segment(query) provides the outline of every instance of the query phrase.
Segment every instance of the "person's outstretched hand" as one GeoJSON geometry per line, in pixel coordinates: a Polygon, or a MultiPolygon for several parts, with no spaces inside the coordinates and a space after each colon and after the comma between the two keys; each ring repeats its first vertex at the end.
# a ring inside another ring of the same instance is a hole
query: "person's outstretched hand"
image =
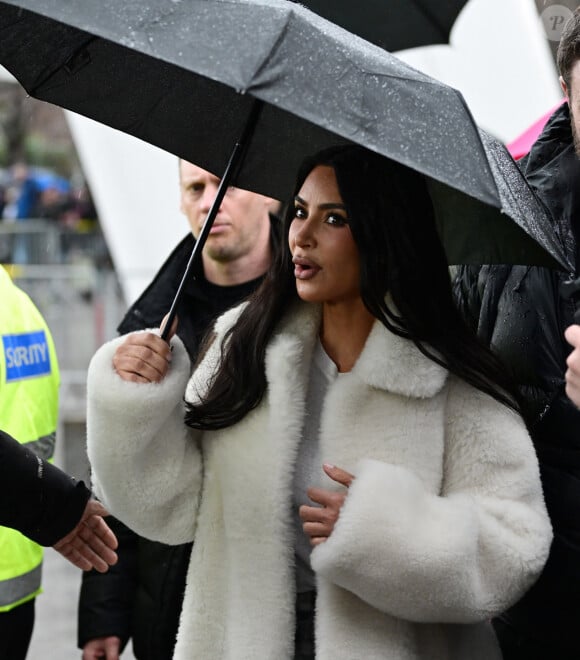
{"type": "Polygon", "coordinates": [[[565,330],[565,339],[575,348],[568,357],[566,361],[568,368],[565,375],[566,381],[566,394],[576,405],[580,407],[580,325],[572,325],[565,330]]]}
{"type": "Polygon", "coordinates": [[[115,551],[118,545],[116,537],[103,519],[108,513],[100,502],[90,499],[87,503],[83,515],[75,528],[52,547],[61,554],[74,565],[83,570],[89,570],[94,569],[102,573],[106,572],[109,566],[117,563],[117,555],[115,551]]]}
{"type": "Polygon", "coordinates": [[[334,481],[345,486],[345,490],[341,492],[330,491],[322,488],[309,488],[307,492],[308,497],[319,506],[302,505],[299,509],[299,515],[303,524],[303,530],[310,538],[311,545],[315,546],[326,541],[333,531],[342,506],[347,496],[348,488],[354,478],[352,474],[336,466],[324,464],[322,469],[334,481]]]}

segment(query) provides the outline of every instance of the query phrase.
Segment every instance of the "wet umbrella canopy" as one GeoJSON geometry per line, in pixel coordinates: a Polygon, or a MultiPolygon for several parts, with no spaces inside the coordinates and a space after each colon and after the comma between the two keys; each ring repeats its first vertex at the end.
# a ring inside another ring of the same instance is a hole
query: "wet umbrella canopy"
{"type": "Polygon", "coordinates": [[[523,263],[569,267],[557,241],[551,237],[545,212],[501,144],[479,133],[460,93],[407,66],[397,58],[287,0],[114,0],[21,0],[0,3],[0,63],[13,73],[30,95],[67,108],[150,142],[221,176],[251,114],[258,120],[235,184],[282,199],[287,197],[302,157],[328,145],[351,140],[416,169],[429,177],[441,232],[450,263],[523,263]],[[256,99],[262,101],[258,117],[256,99]]]}

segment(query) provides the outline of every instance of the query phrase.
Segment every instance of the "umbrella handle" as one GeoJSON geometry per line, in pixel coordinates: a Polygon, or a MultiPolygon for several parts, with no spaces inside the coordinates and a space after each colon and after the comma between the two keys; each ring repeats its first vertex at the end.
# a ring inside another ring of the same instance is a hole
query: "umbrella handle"
{"type": "Polygon", "coordinates": [[[243,161],[248,145],[260,115],[264,102],[255,99],[241,135],[235,145],[217,190],[216,196],[208,213],[189,259],[184,273],[162,328],[161,338],[167,342],[171,327],[175,318],[178,305],[182,297],[185,285],[194,269],[195,265],[201,260],[202,251],[226,192],[243,161]]]}

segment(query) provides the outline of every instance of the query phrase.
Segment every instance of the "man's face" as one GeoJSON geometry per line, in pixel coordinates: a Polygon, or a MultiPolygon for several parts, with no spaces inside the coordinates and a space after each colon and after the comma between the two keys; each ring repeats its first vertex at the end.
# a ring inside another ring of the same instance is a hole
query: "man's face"
{"type": "MultiPolygon", "coordinates": [[[[263,250],[264,238],[269,236],[270,225],[269,210],[274,203],[273,199],[231,186],[226,192],[204,247],[204,255],[217,262],[231,262],[251,254],[258,247],[263,250]]],[[[181,160],[180,168],[181,211],[186,215],[193,235],[197,238],[215,198],[220,180],[212,174],[191,163],[181,160]]]]}
{"type": "Polygon", "coordinates": [[[571,126],[576,154],[580,156],[580,60],[576,60],[570,72],[570,87],[568,88],[565,83],[561,80],[562,89],[568,98],[571,118],[571,126]]]}

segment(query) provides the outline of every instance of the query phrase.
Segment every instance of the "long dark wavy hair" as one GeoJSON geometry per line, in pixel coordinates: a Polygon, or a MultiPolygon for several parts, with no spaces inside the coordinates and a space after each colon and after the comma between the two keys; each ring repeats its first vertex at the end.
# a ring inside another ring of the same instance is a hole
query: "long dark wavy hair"
{"type": "MultiPolygon", "coordinates": [[[[365,306],[389,331],[413,341],[422,353],[451,372],[510,408],[520,412],[517,391],[505,368],[465,323],[454,303],[446,257],[436,228],[432,203],[424,176],[405,166],[355,145],[329,148],[305,160],[298,172],[293,196],[284,216],[284,235],[286,239],[294,214],[294,198],[309,173],[318,165],[331,166],[334,170],[354,240],[361,254],[360,291],[365,306]],[[386,300],[387,291],[393,300],[394,310],[386,300]]],[[[219,429],[235,424],[260,403],[266,391],[265,362],[266,347],[279,321],[297,295],[292,259],[287,242],[276,253],[271,269],[222,343],[221,366],[202,401],[187,407],[185,421],[189,426],[200,429],[219,429]]]]}

